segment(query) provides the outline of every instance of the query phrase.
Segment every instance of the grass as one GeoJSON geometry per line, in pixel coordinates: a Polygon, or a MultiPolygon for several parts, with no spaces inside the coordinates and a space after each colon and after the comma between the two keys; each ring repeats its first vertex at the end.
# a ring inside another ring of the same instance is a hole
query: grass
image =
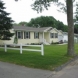
{"type": "MultiPolygon", "coordinates": [[[[28,67],[36,68],[48,70],[53,70],[57,67],[65,63],[72,58],[65,55],[67,51],[67,45],[47,45],[45,46],[44,47],[44,52],[45,52],[44,56],[41,56],[41,53],[37,52],[33,52],[23,51],[23,55],[22,53],[21,55],[19,50],[7,50],[9,51],[5,53],[4,50],[5,49],[0,48],[0,61],[8,62],[16,64],[21,65],[28,67]]],[[[75,45],[75,50],[78,55],[78,44],[75,45]]]]}

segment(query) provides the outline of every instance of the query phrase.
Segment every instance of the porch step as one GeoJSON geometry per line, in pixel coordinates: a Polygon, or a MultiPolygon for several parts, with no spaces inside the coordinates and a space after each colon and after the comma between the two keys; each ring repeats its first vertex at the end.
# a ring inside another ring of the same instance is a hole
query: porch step
{"type": "Polygon", "coordinates": [[[43,43],[46,45],[50,45],[51,44],[47,42],[43,43]]]}

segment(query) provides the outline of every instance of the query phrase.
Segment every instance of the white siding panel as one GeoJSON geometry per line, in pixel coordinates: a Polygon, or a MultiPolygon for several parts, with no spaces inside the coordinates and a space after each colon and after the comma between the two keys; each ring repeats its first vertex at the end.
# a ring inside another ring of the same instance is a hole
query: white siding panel
{"type": "Polygon", "coordinates": [[[63,40],[63,36],[62,35],[58,35],[58,41],[59,41],[63,40]]]}

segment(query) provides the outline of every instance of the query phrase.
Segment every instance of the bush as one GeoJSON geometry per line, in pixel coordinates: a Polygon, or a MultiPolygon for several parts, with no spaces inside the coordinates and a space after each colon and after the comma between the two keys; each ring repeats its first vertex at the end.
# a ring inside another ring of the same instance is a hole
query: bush
{"type": "Polygon", "coordinates": [[[54,42],[51,44],[59,44],[59,42],[54,42]]]}
{"type": "Polygon", "coordinates": [[[61,40],[60,39],[59,44],[63,44],[63,40],[61,40]]]}

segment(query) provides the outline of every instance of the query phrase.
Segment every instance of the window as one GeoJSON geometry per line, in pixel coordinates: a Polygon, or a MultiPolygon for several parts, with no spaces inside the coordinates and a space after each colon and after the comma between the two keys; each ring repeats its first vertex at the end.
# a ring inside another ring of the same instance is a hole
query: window
{"type": "Polygon", "coordinates": [[[18,39],[23,39],[23,32],[19,31],[18,32],[18,39]]]}
{"type": "Polygon", "coordinates": [[[34,32],[34,39],[38,39],[39,37],[39,32],[34,32]]]}
{"type": "Polygon", "coordinates": [[[58,38],[58,33],[55,33],[55,38],[58,38]]]}
{"type": "Polygon", "coordinates": [[[24,39],[30,39],[30,32],[24,32],[24,39]]]}
{"type": "Polygon", "coordinates": [[[50,33],[50,38],[54,38],[54,33],[50,33]]]}

